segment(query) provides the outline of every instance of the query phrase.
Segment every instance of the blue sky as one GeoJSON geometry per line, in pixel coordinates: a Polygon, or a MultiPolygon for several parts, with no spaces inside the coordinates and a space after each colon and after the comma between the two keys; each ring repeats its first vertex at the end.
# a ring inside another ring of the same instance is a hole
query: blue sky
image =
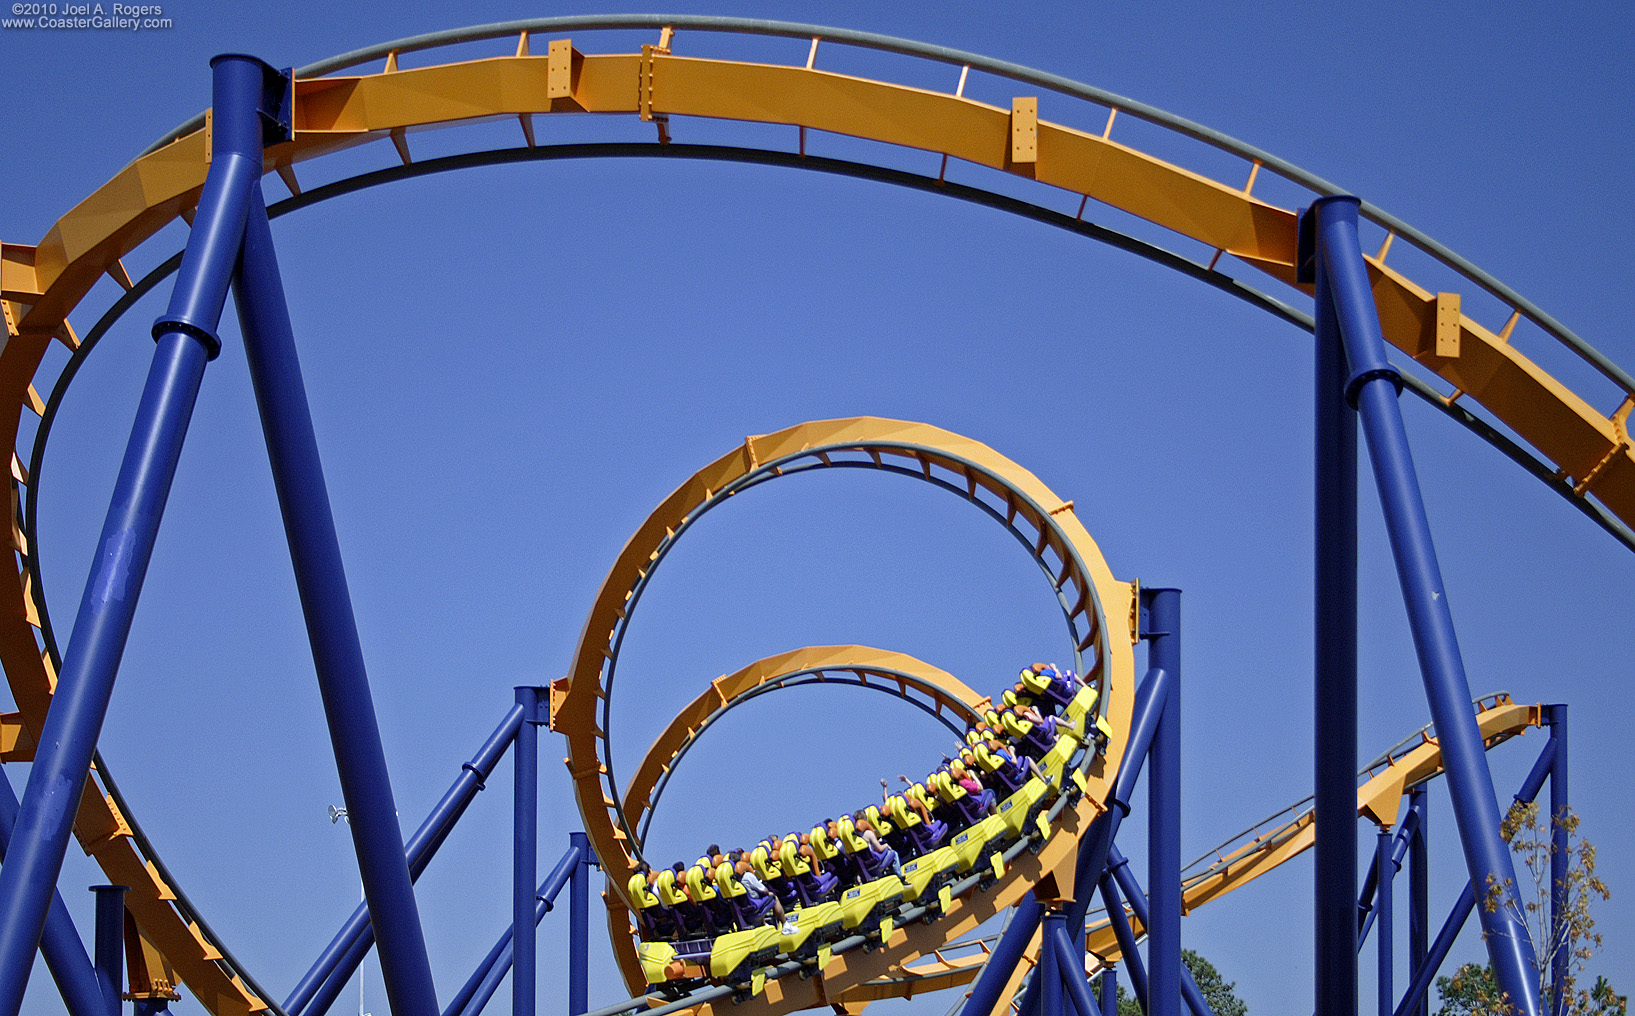
{"type": "MultiPolygon", "coordinates": [[[[809,419],[866,414],[922,420],[986,441],[1072,500],[1117,576],[1186,590],[1184,853],[1189,857],[1311,790],[1310,339],[1295,328],[1166,270],[1037,224],[919,193],[780,169],[628,161],[482,169],[375,189],[281,219],[276,236],[403,823],[412,829],[510,704],[512,686],[562,675],[595,590],[627,536],[670,488],[745,437],[809,419]]],[[[971,50],[1104,87],[1219,129],[1349,188],[1428,233],[1516,288],[1627,368],[1635,367],[1628,175],[1635,14],[1601,4],[1515,5],[1472,13],[1456,4],[1061,5],[721,3],[673,9],[839,25],[971,50]]],[[[356,902],[352,850],[324,812],[340,798],[237,334],[226,324],[227,349],[209,371],[101,746],[170,868],[261,981],[282,997],[356,902]]],[[[906,651],[993,691],[1027,661],[1065,655],[1049,591],[1007,536],[954,498],[886,476],[791,478],[714,514],[679,545],[644,600],[624,658],[616,761],[628,772],[653,733],[710,678],[805,643],[855,642],[906,651]]],[[[1473,689],[1572,704],[1575,800],[1614,896],[1597,910],[1607,949],[1591,966],[1626,990],[1635,961],[1635,793],[1628,782],[1635,557],[1502,457],[1413,399],[1403,404],[1473,689]]],[[[425,31],[520,17],[601,12],[505,3],[234,7],[166,3],[175,28],[146,34],[0,31],[6,157],[0,161],[0,237],[27,244],[161,133],[208,105],[210,55],[242,50],[286,66],[425,31]]],[[[933,765],[947,735],[919,714],[864,695],[793,691],[741,709],[691,753],[653,827],[654,851],[690,856],[710,841],[757,836],[875,794],[875,778],[933,765]]],[[[150,295],[108,336],[66,400],[39,485],[46,595],[60,626],[73,614],[163,303],[150,295]]],[[[1310,1011],[1310,858],[1187,918],[1186,941],[1213,959],[1257,1013],[1310,1011]]],[[[420,884],[439,995],[447,999],[508,920],[510,763],[505,764],[420,884]]],[[[1371,483],[1363,471],[1361,755],[1368,758],[1429,719],[1371,483]]],[[[542,863],[548,865],[578,821],[552,734],[542,748],[542,863]]],[[[1451,815],[1439,790],[1432,905],[1445,912],[1463,881],[1451,815]]],[[[1534,333],[1516,341],[1607,412],[1618,398],[1534,333]]],[[[649,137],[632,123],[542,118],[540,141],[649,137]]],[[[935,172],[935,156],[915,157],[814,136],[812,151],[935,172]]],[[[1536,732],[1490,755],[1505,800],[1544,741],[1536,732]]],[[[545,923],[541,1004],[561,1007],[559,911],[545,923]]],[[[94,869],[71,847],[63,891],[87,931],[94,869]]],[[[818,62],[889,75],[941,72],[825,51],[818,62]]],[[[622,998],[598,930],[591,1003],[622,998]]],[[[31,982],[25,1013],[60,1011],[43,966],[31,982]]],[[[742,47],[746,57],[796,62],[805,45],[773,41],[742,47]]],[[[397,162],[384,141],[343,157],[357,171],[397,162]]],[[[150,267],[185,239],[173,226],[131,263],[150,267]]],[[[720,125],[677,122],[678,140],[728,141],[720,125]]],[[[384,1011],[377,973],[368,973],[370,1008],[384,1011]]],[[[1482,953],[1468,930],[1454,958],[1482,953]]],[[[908,1004],[941,1014],[951,997],[908,1004]]],[[[1145,851],[1133,822],[1125,853],[1145,851]]]]}

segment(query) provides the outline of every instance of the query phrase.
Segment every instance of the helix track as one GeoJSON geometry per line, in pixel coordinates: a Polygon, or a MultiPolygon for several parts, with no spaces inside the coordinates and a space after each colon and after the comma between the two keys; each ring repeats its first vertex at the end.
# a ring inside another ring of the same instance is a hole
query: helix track
{"type": "MultiPolygon", "coordinates": [[[[629,17],[541,19],[418,37],[348,54],[298,71],[292,98],[296,140],[268,151],[265,167],[291,190],[290,211],[319,199],[422,172],[553,156],[536,138],[539,117],[576,111],[623,116],[659,143],[583,146],[568,157],[660,154],[688,118],[790,126],[791,151],[724,150],[694,156],[797,165],[935,189],[1064,226],[1153,258],[1294,321],[1303,315],[1226,271],[1234,263],[1293,287],[1297,269],[1296,212],[1254,196],[1263,171],[1318,197],[1340,189],[1264,152],[1159,110],[1066,79],[966,53],[835,29],[730,19],[629,17]],[[957,87],[940,91],[828,72],[818,66],[819,42],[887,51],[960,69],[957,87]],[[1242,178],[1215,179],[1114,139],[1115,119],[1132,115],[1241,162],[1242,178]],[[479,123],[498,117],[517,118],[520,145],[417,166],[408,137],[418,128],[479,123]],[[806,157],[807,131],[860,137],[942,158],[936,177],[806,157]],[[680,51],[689,32],[731,32],[812,40],[805,66],[696,58],[680,51]],[[1035,181],[1042,191],[1082,196],[1077,217],[946,180],[949,162],[1035,181]],[[963,94],[971,70],[1106,119],[1099,133],[1050,121],[1021,95],[1008,109],[963,94]],[[1216,252],[1206,265],[1083,220],[1091,200],[1150,221],[1216,252]],[[328,154],[387,140],[402,166],[359,177],[300,183],[328,154]],[[641,28],[659,33],[638,53],[582,53],[563,33],[641,28]],[[506,41],[493,57],[400,69],[397,56],[486,39],[506,41]],[[380,72],[339,74],[384,59],[380,72]]],[[[1444,398],[1413,377],[1409,385],[1508,454],[1629,545],[1635,515],[1635,453],[1628,429],[1635,381],[1540,309],[1399,219],[1365,205],[1363,215],[1386,232],[1369,270],[1386,338],[1453,390],[1444,398]],[[1565,345],[1613,384],[1615,404],[1570,389],[1517,349],[1518,324],[1565,345]],[[1510,310],[1504,322],[1478,322],[1461,311],[1457,292],[1443,292],[1445,279],[1489,293],[1510,310]],[[1438,277],[1414,280],[1386,261],[1393,243],[1415,246],[1438,264],[1438,277]],[[1502,426],[1534,448],[1538,459],[1498,432],[1502,426]]],[[[0,581],[0,655],[18,712],[0,718],[0,761],[27,761],[49,704],[58,660],[41,582],[32,521],[50,414],[90,348],[69,321],[105,274],[126,289],[87,336],[94,341],[170,269],[133,281],[121,261],[177,219],[189,220],[208,166],[209,130],[201,117],[163,139],[66,214],[38,244],[0,244],[0,307],[7,333],[0,359],[0,436],[12,446],[12,540],[16,581],[0,581]],[[52,341],[75,351],[66,368],[43,367],[52,341]],[[41,419],[34,448],[17,447],[28,414],[41,419]]],[[[1011,489],[964,445],[941,450],[921,432],[878,434],[855,420],[856,432],[819,435],[841,455],[859,453],[871,461],[826,462],[791,443],[790,431],[753,440],[721,461],[660,525],[637,533],[650,561],[627,549],[592,613],[559,716],[578,724],[574,777],[600,855],[627,863],[640,848],[628,812],[644,802],[622,798],[601,751],[619,634],[651,565],[705,503],[778,472],[839,463],[919,473],[997,512],[984,498],[1011,489]]],[[[211,1012],[236,1015],[275,1008],[175,884],[100,762],[76,816],[75,835],[112,881],[127,884],[152,985],[167,990],[183,981],[211,1012]]],[[[1100,708],[1113,729],[1096,790],[1116,771],[1129,702],[1128,586],[1113,582],[1070,513],[1053,495],[1022,485],[1030,495],[1005,508],[1037,535],[1036,557],[1049,558],[1067,621],[1078,667],[1101,682],[1100,708]]],[[[848,992],[862,991],[910,954],[887,951],[847,972],[848,992]]],[[[1023,891],[1019,880],[989,893],[994,914],[1023,891]]],[[[1060,862],[1051,846],[1034,875],[1060,862]]]]}

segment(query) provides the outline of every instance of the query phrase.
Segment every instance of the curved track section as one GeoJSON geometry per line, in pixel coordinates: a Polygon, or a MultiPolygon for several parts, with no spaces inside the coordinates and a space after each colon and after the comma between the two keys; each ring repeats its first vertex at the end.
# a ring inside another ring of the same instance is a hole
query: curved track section
{"type": "MultiPolygon", "coordinates": [[[[268,151],[265,164],[299,197],[298,167],[365,142],[389,140],[406,170],[415,162],[408,139],[415,129],[517,117],[528,151],[535,147],[536,117],[565,111],[623,115],[664,142],[691,117],[797,127],[801,158],[809,130],[864,138],[941,157],[940,182],[950,166],[1036,180],[1042,192],[1079,196],[1080,216],[1091,199],[1148,220],[1216,252],[1207,268],[1186,262],[1222,288],[1253,291],[1217,268],[1234,260],[1292,285],[1296,266],[1296,213],[1253,196],[1262,169],[1318,197],[1340,188],[1236,140],[1131,100],[1039,71],[924,44],[820,27],[739,19],[637,16],[521,21],[400,40],[304,68],[294,86],[295,141],[268,151]],[[819,43],[887,51],[950,66],[949,92],[823,71],[819,65],[819,43]],[[813,40],[805,65],[703,59],[684,55],[675,47],[677,26],[687,32],[729,32],[813,40]],[[1215,179],[1114,139],[1114,123],[1121,113],[1161,126],[1186,140],[1241,159],[1241,178],[1215,179]],[[1099,133],[1036,117],[1023,94],[1007,108],[966,97],[963,84],[970,69],[1026,92],[1048,91],[1068,119],[1106,118],[1099,133]],[[538,35],[636,28],[655,30],[655,42],[636,53],[582,53],[565,37],[548,42],[538,35]],[[503,40],[503,55],[400,70],[396,55],[486,39],[503,40]],[[381,73],[334,74],[384,57],[381,73]]],[[[1363,215],[1385,231],[1385,241],[1368,264],[1385,337],[1453,388],[1447,397],[1422,392],[1593,515],[1602,512],[1635,524],[1635,452],[1629,430],[1635,380],[1534,305],[1439,244],[1378,209],[1364,205],[1363,215]],[[1523,320],[1568,347],[1613,384],[1613,395],[1574,392],[1511,344],[1523,320]],[[1415,246],[1459,285],[1486,291],[1509,309],[1506,321],[1483,324],[1460,312],[1439,279],[1413,279],[1386,262],[1393,242],[1415,246]],[[1536,470],[1496,427],[1506,428],[1537,449],[1548,464],[1536,470]],[[1469,412],[1473,403],[1491,415],[1492,423],[1469,412]]],[[[192,122],[141,156],[64,216],[38,244],[0,243],[0,313],[7,331],[0,359],[0,438],[15,447],[26,413],[44,414],[42,359],[51,341],[79,345],[68,319],[104,273],[133,290],[121,260],[177,218],[189,219],[204,179],[210,144],[202,122],[192,122]]],[[[154,967],[159,982],[183,980],[214,1013],[247,1013],[270,1008],[171,886],[102,776],[94,774],[76,818],[76,835],[113,881],[133,886],[128,903],[145,938],[174,969],[154,967]]],[[[25,494],[33,511],[30,474],[15,451],[12,464],[14,582],[0,582],[0,654],[19,712],[0,723],[0,760],[28,760],[56,680],[31,577],[32,548],[18,517],[25,494]]],[[[1116,684],[1102,707],[1117,706],[1116,684]]]]}
{"type": "MultiPolygon", "coordinates": [[[[611,705],[621,640],[651,575],[682,534],[708,511],[762,482],[815,469],[858,468],[889,472],[930,483],[972,503],[1012,533],[1040,565],[1061,606],[1076,670],[1099,691],[1096,711],[1110,733],[1106,747],[1085,769],[1087,791],[1061,827],[1082,832],[1105,798],[1123,751],[1133,700],[1132,587],[1116,581],[1071,507],[1021,466],[978,443],[930,425],[869,418],[804,423],[770,435],[754,437],[698,472],[662,502],[630,539],[602,587],[587,620],[570,675],[552,687],[552,727],[568,737],[570,770],[587,832],[609,877],[609,898],[629,907],[626,884],[641,854],[632,812],[647,807],[647,790],[636,784],[623,794],[609,765],[611,705]]],[[[920,676],[955,701],[968,701],[973,694],[949,677],[899,654],[847,660],[845,649],[804,650],[763,661],[711,686],[661,739],[667,747],[651,752],[641,771],[653,780],[706,717],[739,692],[791,672],[821,666],[884,665],[920,676]]],[[[938,926],[974,927],[1017,899],[1029,888],[1016,877],[1050,873],[1075,854],[1069,837],[1056,836],[1004,875],[996,889],[955,905],[938,926]]],[[[872,955],[859,962],[838,956],[820,982],[826,993],[879,976],[878,959],[872,955]]],[[[804,993],[769,989],[765,998],[781,1012],[797,1007],[804,993]]],[[[951,933],[943,927],[932,942],[917,930],[903,936],[915,942],[889,948],[893,951],[944,942],[951,933]]],[[[637,968],[623,967],[632,992],[640,991],[647,981],[637,968]]],[[[628,922],[613,935],[628,940],[628,922]]]]}
{"type": "MultiPolygon", "coordinates": [[[[1183,869],[1183,908],[1188,913],[1244,886],[1313,847],[1315,833],[1314,814],[1308,797],[1228,839],[1183,869]]],[[[1408,791],[1442,774],[1441,750],[1432,728],[1426,727],[1392,749],[1359,773],[1358,814],[1384,827],[1394,824],[1408,791]]],[[[987,936],[953,943],[903,967],[893,975],[859,987],[846,998],[861,1002],[893,997],[907,997],[970,983],[986,962],[995,937],[987,936]]],[[[1499,693],[1481,699],[1474,705],[1485,746],[1490,749],[1541,724],[1540,706],[1515,703],[1507,694],[1499,693]]],[[[1103,911],[1091,910],[1086,931],[1086,973],[1092,975],[1120,958],[1121,951],[1103,911]]],[[[1038,938],[1036,934],[1000,999],[996,1012],[1004,1012],[1037,962],[1038,938]]],[[[1132,911],[1127,916],[1138,937],[1145,933],[1132,911]]]]}

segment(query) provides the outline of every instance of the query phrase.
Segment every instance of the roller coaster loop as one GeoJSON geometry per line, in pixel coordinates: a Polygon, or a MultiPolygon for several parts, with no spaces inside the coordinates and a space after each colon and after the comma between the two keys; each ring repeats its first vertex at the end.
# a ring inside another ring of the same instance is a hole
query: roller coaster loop
{"type": "Polygon", "coordinates": [[[321,1016],[373,943],[396,1016],[439,1014],[413,883],[510,746],[518,772],[513,922],[441,1016],[476,1016],[509,968],[518,1016],[533,1012],[534,925],[570,887],[570,1016],[585,1014],[589,868],[602,867],[612,948],[631,998],[591,1013],[782,1013],[824,1006],[852,1014],[872,1000],[970,984],[965,1016],[1104,1016],[1120,961],[1150,1016],[1208,1012],[1180,964],[1180,917],[1314,846],[1318,876],[1317,1000],[1322,1013],[1356,1013],[1358,944],[1371,931],[1381,941],[1380,996],[1392,1003],[1390,892],[1405,856],[1410,870],[1410,982],[1394,1013],[1425,1013],[1424,991],[1481,891],[1499,898],[1478,912],[1497,978],[1524,1014],[1539,1016],[1532,946],[1506,887],[1515,884],[1485,751],[1535,725],[1551,737],[1517,799],[1531,800],[1549,779],[1552,811],[1567,806],[1566,706],[1521,706],[1502,694],[1472,703],[1396,398],[1405,387],[1492,444],[1635,550],[1635,452],[1628,431],[1635,379],[1520,295],[1406,224],[1268,153],[1121,96],[978,55],[845,30],[742,19],[642,16],[524,20],[400,40],[285,73],[243,55],[216,58],[211,112],[173,131],[64,216],[38,244],[0,244],[2,434],[15,448],[25,411],[39,418],[32,449],[12,456],[14,582],[0,583],[0,658],[19,711],[0,718],[0,761],[33,763],[21,801],[0,786],[0,1016],[16,1016],[38,949],[73,1016],[104,1016],[130,997],[142,1016],[162,1012],[184,983],[211,1013],[321,1016]],[[1183,869],[1179,855],[1180,594],[1117,581],[1072,505],[1003,454],[932,425],[864,417],[814,422],[747,439],[681,484],[631,536],[592,603],[569,674],[546,688],[519,688],[517,702],[406,845],[396,813],[268,220],[340,194],[423,174],[496,163],[599,157],[684,158],[790,166],[922,189],[1012,212],[1130,250],[1314,331],[1318,353],[1317,793],[1183,869]],[[252,977],[165,868],[95,749],[175,468],[229,292],[239,316],[367,899],[280,1007],[252,977]],[[624,786],[613,769],[611,708],[624,635],[656,569],[697,519],[775,478],[834,467],[912,478],[959,497],[1012,533],[1051,586],[1067,629],[1062,666],[1032,664],[999,700],[904,654],[858,646],[815,646],[767,657],[708,684],[660,735],[624,786]],[[648,824],[674,768],[719,715],[762,694],[820,683],[890,693],[944,722],[959,752],[903,794],[746,851],[669,869],[645,850],[648,824]],[[60,649],[44,602],[35,495],[57,406],[96,343],[137,299],[174,273],[176,279],[93,568],[70,636],[60,649]],[[1434,723],[1356,774],[1356,430],[1362,423],[1434,723]],[[542,885],[534,868],[538,725],[563,734],[584,829],[542,885]],[[1431,942],[1425,892],[1426,783],[1446,775],[1469,874],[1464,898],[1431,942]],[[836,73],[817,66],[820,44],[863,47],[961,69],[950,92],[836,73]],[[120,887],[100,891],[93,956],[55,890],[70,830],[120,887]],[[1121,113],[1242,162],[1248,183],[1211,178],[1113,138],[1121,113]],[[1524,319],[1615,385],[1621,402],[1599,409],[1528,358],[1509,341],[1524,319]],[[606,113],[653,125],[654,144],[538,145],[535,118],[561,113],[606,113]],[[829,131],[942,157],[938,177],[806,155],[807,131],[829,131]],[[676,32],[810,38],[805,66],[689,57],[676,32]],[[410,131],[514,118],[522,145],[416,161],[410,131]],[[1393,241],[1417,247],[1452,278],[1497,298],[1511,313],[1503,324],[1473,321],[1456,292],[1434,291],[1386,262],[1393,241]],[[682,118],[791,127],[794,150],[671,143],[682,118]],[[390,140],[402,166],[304,187],[295,168],[370,141],[390,140]],[[1149,889],[1138,886],[1115,842],[1139,771],[1148,758],[1149,889]],[[1214,250],[1207,265],[1084,219],[1091,198],[1214,250]],[[949,160],[1080,196],[1079,215],[945,178],[949,160]],[[191,227],[185,250],[134,282],[120,260],[180,217],[191,227]],[[105,274],[125,289],[82,340],[67,320],[105,274]],[[399,55],[504,39],[503,54],[401,69],[399,55]],[[582,51],[568,33],[656,30],[636,54],[582,51]],[[1099,134],[1040,118],[1039,93],[1107,116],[1099,134]],[[1315,297],[1311,314],[1228,273],[1224,258],[1315,297]],[[1005,108],[964,95],[972,69],[1024,90],[1005,108]],[[1263,170],[1310,194],[1306,208],[1282,208],[1253,194],[1263,170]],[[1358,892],[1356,816],[1379,824],[1375,862],[1358,892]],[[1453,389],[1448,397],[1386,357],[1387,342],[1453,389]],[[261,187],[275,172],[292,196],[269,207],[261,187]],[[1361,251],[1360,223],[1387,230],[1374,255],[1361,251]],[[54,339],[73,351],[53,377],[44,354],[54,339]],[[763,924],[762,879],[784,918],[763,924]],[[1134,646],[1144,641],[1148,672],[1137,688],[1134,646]]]}

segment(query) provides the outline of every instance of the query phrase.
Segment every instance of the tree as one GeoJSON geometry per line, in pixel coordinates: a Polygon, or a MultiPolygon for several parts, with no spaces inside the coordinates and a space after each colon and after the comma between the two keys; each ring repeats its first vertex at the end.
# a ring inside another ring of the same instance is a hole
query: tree
{"type": "MultiPolygon", "coordinates": [[[[1235,982],[1227,983],[1213,964],[1192,949],[1182,949],[1182,962],[1194,979],[1205,1001],[1215,1016],[1247,1016],[1247,1005],[1234,994],[1235,982]]],[[[1121,984],[1118,990],[1117,1016],[1143,1016],[1139,1003],[1121,984]]]]}
{"type": "MultiPolygon", "coordinates": [[[[1534,944],[1537,982],[1543,1012],[1552,1012],[1552,999],[1560,993],[1562,1016],[1627,1016],[1627,996],[1617,995],[1603,976],[1587,991],[1576,986],[1584,965],[1603,945],[1590,912],[1592,903],[1609,899],[1609,891],[1596,872],[1595,848],[1577,836],[1579,818],[1568,809],[1548,822],[1542,821],[1538,804],[1516,802],[1502,823],[1501,833],[1520,862],[1530,884],[1524,891],[1512,892],[1513,884],[1489,884],[1484,904],[1490,911],[1509,905],[1526,926],[1534,944]],[[1552,866],[1555,831],[1565,832],[1566,876],[1562,885],[1566,904],[1559,928],[1552,927],[1552,866]],[[1565,961],[1559,985],[1554,981],[1556,961],[1565,961]]],[[[1437,1016],[1507,1016],[1518,1011],[1498,986],[1488,966],[1469,962],[1435,983],[1443,1001],[1437,1016]]]]}

